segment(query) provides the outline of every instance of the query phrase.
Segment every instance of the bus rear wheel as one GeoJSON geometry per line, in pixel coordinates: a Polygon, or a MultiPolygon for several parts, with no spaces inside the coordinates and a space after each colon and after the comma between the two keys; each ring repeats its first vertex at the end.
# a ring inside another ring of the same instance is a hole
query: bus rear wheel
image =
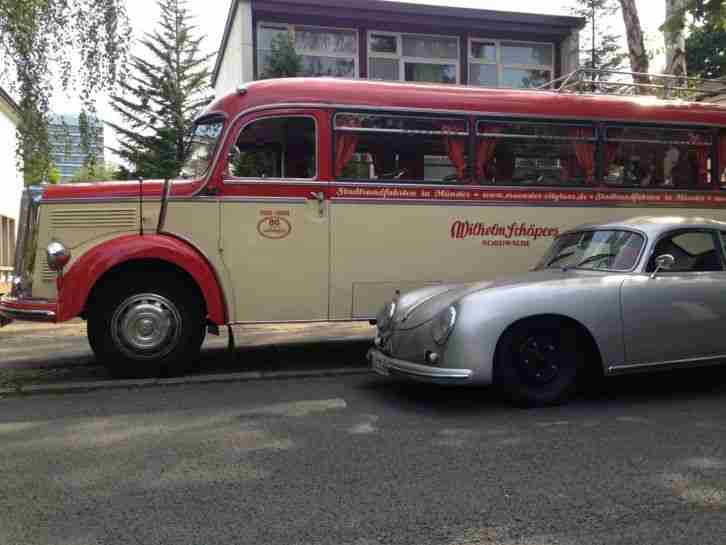
{"type": "Polygon", "coordinates": [[[104,363],[115,378],[140,378],[185,373],[196,363],[205,334],[205,317],[204,304],[196,289],[161,275],[145,275],[135,274],[124,279],[122,284],[111,283],[102,290],[88,313],[88,335],[89,343],[98,359],[104,363]]]}

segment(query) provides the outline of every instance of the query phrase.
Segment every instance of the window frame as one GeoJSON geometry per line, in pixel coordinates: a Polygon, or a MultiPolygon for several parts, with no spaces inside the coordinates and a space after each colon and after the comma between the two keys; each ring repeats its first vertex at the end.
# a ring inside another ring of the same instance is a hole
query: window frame
{"type": "Polygon", "coordinates": [[[442,85],[459,85],[462,83],[461,70],[461,37],[453,35],[416,33],[414,32],[401,32],[368,30],[366,37],[366,48],[368,71],[367,79],[374,81],[391,81],[371,77],[370,70],[371,58],[378,58],[398,61],[398,80],[394,80],[400,82],[417,84],[442,85]],[[403,36],[416,36],[426,38],[444,38],[456,40],[457,46],[457,54],[456,59],[438,59],[422,57],[413,57],[404,55],[403,48],[403,36]],[[454,83],[429,82],[417,81],[409,81],[405,79],[405,65],[407,61],[420,64],[439,65],[455,65],[456,79],[454,83]],[[397,45],[398,54],[386,53],[381,53],[372,51],[372,35],[378,35],[391,37],[395,37],[397,45]]]}
{"type": "Polygon", "coordinates": [[[656,250],[659,243],[667,238],[672,238],[681,234],[688,233],[705,233],[710,234],[714,242],[714,249],[717,251],[722,267],[720,271],[678,271],[662,270],[658,271],[658,276],[663,275],[682,275],[686,274],[691,275],[697,274],[701,275],[705,274],[722,273],[726,272],[726,256],[724,253],[724,242],[722,238],[723,231],[702,227],[681,227],[668,230],[660,234],[653,242],[647,257],[643,262],[641,269],[643,274],[651,275],[654,272],[648,270],[650,261],[656,256],[656,250]]]}
{"type": "Polygon", "coordinates": [[[549,259],[557,239],[568,235],[577,234],[582,234],[588,232],[596,232],[609,231],[624,232],[640,236],[643,240],[638,254],[631,268],[619,270],[615,269],[598,268],[582,269],[574,268],[571,270],[581,270],[619,274],[624,274],[633,273],[639,270],[641,262],[648,249],[649,239],[648,235],[644,232],[638,229],[628,227],[620,226],[609,228],[603,225],[582,228],[566,231],[557,236],[533,270],[547,270],[546,263],[549,259]]]}
{"type": "MultiPolygon", "coordinates": [[[[258,21],[256,26],[255,43],[255,65],[256,79],[260,78],[260,54],[263,52],[269,52],[269,49],[264,49],[259,47],[259,37],[260,29],[264,26],[276,27],[280,28],[284,27],[292,36],[295,42],[295,33],[298,28],[321,30],[353,32],[355,36],[356,51],[352,54],[344,53],[335,53],[331,52],[323,54],[318,50],[299,49],[295,46],[295,50],[298,55],[324,57],[347,59],[353,58],[354,64],[354,74],[351,79],[360,79],[360,43],[359,30],[356,28],[338,27],[314,25],[298,25],[290,23],[278,23],[266,21],[258,21]]],[[[344,79],[347,77],[335,76],[308,76],[311,77],[337,77],[344,79]]]]}
{"type": "Polygon", "coordinates": [[[486,88],[523,89],[518,87],[507,87],[503,86],[504,69],[508,68],[530,70],[546,70],[550,72],[551,79],[555,79],[556,57],[556,53],[555,44],[551,42],[541,42],[524,40],[492,39],[484,37],[473,36],[469,36],[467,41],[468,85],[486,88]],[[552,65],[520,64],[504,63],[502,57],[502,43],[509,44],[517,44],[539,46],[550,46],[552,54],[552,65]],[[490,66],[495,65],[497,68],[497,82],[496,87],[491,87],[473,82],[471,76],[471,64],[490,66]],[[491,43],[495,44],[496,50],[496,61],[492,62],[484,61],[472,56],[472,45],[475,43],[491,43]]]}
{"type": "MultiPolygon", "coordinates": [[[[474,130],[472,134],[475,147],[480,137],[490,138],[547,141],[562,143],[579,141],[592,143],[594,146],[596,181],[600,181],[597,176],[600,161],[599,156],[600,141],[599,134],[600,127],[597,122],[592,121],[570,120],[565,119],[555,120],[538,120],[532,121],[527,118],[499,118],[475,116],[474,121],[474,130]],[[487,133],[480,132],[479,128],[481,124],[508,125],[524,125],[550,127],[582,128],[592,130],[592,137],[548,136],[517,134],[487,133]]],[[[596,188],[596,186],[589,186],[585,183],[577,185],[552,184],[512,183],[502,185],[482,183],[475,179],[474,187],[512,187],[535,188],[560,188],[571,190],[596,188]]]]}
{"type": "Polygon", "coordinates": [[[246,184],[250,182],[261,183],[272,183],[276,184],[285,183],[308,183],[312,182],[317,183],[321,183],[320,178],[320,142],[319,125],[317,116],[312,113],[300,113],[290,114],[272,113],[268,115],[259,115],[241,124],[240,129],[235,132],[234,136],[231,140],[226,157],[223,158],[224,162],[222,169],[223,174],[222,181],[224,185],[246,184]],[[292,118],[308,118],[313,120],[315,131],[315,175],[310,178],[288,178],[281,176],[277,178],[241,177],[229,174],[230,153],[233,146],[235,146],[240,136],[247,127],[257,122],[273,119],[289,119],[292,118]]]}
{"type": "MultiPolygon", "coordinates": [[[[411,134],[415,135],[448,134],[467,138],[467,167],[471,168],[474,164],[471,155],[472,130],[476,128],[472,116],[464,113],[460,115],[454,113],[438,112],[371,110],[366,110],[358,108],[352,109],[337,109],[332,113],[330,126],[331,130],[331,139],[330,152],[331,164],[335,165],[337,150],[337,144],[336,131],[362,133],[411,134]],[[373,115],[403,118],[464,121],[468,133],[448,133],[433,131],[425,131],[389,129],[360,129],[344,127],[340,129],[336,129],[336,119],[338,115],[373,115]]],[[[423,180],[399,179],[354,179],[335,176],[334,171],[331,178],[335,183],[350,184],[373,184],[402,187],[420,187],[455,188],[468,187],[460,183],[449,183],[423,180]]]]}
{"type": "Polygon", "coordinates": [[[608,189],[651,191],[653,190],[690,192],[697,191],[706,192],[726,190],[726,184],[722,183],[717,175],[720,169],[726,168],[726,157],[721,157],[719,141],[720,135],[720,127],[709,125],[692,125],[688,124],[680,125],[661,123],[634,122],[630,123],[605,121],[598,123],[597,159],[598,179],[608,189]],[[614,142],[620,144],[634,144],[679,145],[707,149],[709,154],[710,166],[707,171],[710,177],[709,187],[688,187],[660,186],[647,187],[628,185],[620,185],[606,182],[607,173],[604,155],[608,142],[614,142]],[[616,138],[608,138],[609,129],[656,130],[707,133],[712,142],[701,145],[683,141],[616,138]]]}

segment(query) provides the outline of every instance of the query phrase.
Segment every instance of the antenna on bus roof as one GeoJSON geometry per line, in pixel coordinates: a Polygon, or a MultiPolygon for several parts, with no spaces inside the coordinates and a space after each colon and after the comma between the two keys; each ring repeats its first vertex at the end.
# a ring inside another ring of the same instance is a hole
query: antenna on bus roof
{"type": "Polygon", "coordinates": [[[139,182],[139,217],[140,215],[139,232],[140,236],[144,236],[143,219],[143,177],[139,176],[138,180],[139,182]]]}
{"type": "Polygon", "coordinates": [[[688,99],[697,101],[715,97],[726,94],[726,81],[721,80],[660,74],[634,72],[602,69],[581,68],[534,88],[538,90],[546,90],[564,93],[618,95],[648,95],[663,99],[688,99]]]}

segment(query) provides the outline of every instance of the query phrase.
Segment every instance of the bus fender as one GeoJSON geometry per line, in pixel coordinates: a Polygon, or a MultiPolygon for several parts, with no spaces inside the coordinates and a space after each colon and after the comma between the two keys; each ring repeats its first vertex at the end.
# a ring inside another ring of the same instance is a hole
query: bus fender
{"type": "Polygon", "coordinates": [[[83,254],[58,280],[58,321],[66,321],[77,317],[84,311],[89,297],[96,283],[109,271],[117,266],[139,260],[154,260],[174,265],[187,272],[197,284],[205,300],[209,319],[213,324],[222,325],[227,323],[227,315],[226,300],[218,277],[213,267],[202,253],[188,242],[166,235],[135,235],[126,235],[101,243],[83,254]]]}

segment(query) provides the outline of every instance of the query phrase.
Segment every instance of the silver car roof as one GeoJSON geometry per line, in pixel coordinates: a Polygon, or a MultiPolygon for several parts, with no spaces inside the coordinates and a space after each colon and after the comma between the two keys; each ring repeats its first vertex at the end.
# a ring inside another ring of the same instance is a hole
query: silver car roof
{"type": "Polygon", "coordinates": [[[726,222],[719,221],[702,217],[666,216],[640,216],[624,220],[605,223],[593,224],[585,224],[569,230],[566,232],[571,232],[580,230],[607,229],[633,229],[645,233],[649,238],[657,237],[662,233],[676,228],[707,229],[720,229],[726,231],[726,222]]]}

